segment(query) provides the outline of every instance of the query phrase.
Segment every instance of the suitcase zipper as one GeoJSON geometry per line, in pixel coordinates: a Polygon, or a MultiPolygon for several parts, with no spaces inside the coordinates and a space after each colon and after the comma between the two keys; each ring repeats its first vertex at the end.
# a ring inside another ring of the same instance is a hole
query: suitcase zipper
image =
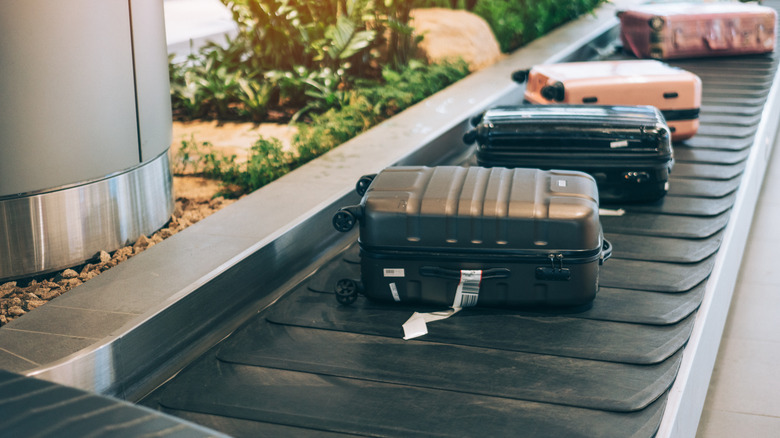
{"type": "Polygon", "coordinates": [[[449,261],[461,261],[466,262],[483,261],[492,261],[548,264],[551,260],[551,256],[560,265],[564,259],[569,263],[575,264],[588,263],[602,259],[603,242],[597,249],[544,252],[540,251],[508,250],[486,250],[460,249],[456,250],[438,249],[402,250],[391,248],[378,248],[366,249],[361,243],[360,248],[361,257],[365,256],[378,259],[399,258],[417,260],[445,259],[449,261]],[[500,251],[500,254],[495,253],[500,251]]]}

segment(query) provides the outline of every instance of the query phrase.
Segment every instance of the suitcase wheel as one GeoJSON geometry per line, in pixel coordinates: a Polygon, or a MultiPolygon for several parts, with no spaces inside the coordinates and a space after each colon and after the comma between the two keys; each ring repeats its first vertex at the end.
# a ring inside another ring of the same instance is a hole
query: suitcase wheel
{"type": "Polygon", "coordinates": [[[463,140],[465,144],[473,144],[477,137],[477,133],[476,130],[470,130],[463,135],[463,140]]]}
{"type": "Polygon", "coordinates": [[[369,175],[365,175],[360,178],[356,184],[356,191],[358,195],[362,197],[365,194],[373,180],[376,176],[376,174],[371,174],[369,175]]]}
{"type": "Polygon", "coordinates": [[[476,127],[482,120],[484,116],[484,113],[480,113],[480,114],[473,116],[470,120],[470,125],[474,127],[476,127]]]}
{"type": "Polygon", "coordinates": [[[555,84],[549,85],[544,86],[541,90],[541,95],[545,98],[549,100],[559,101],[563,101],[565,93],[564,86],[563,82],[556,82],[555,84]]]}
{"type": "Polygon", "coordinates": [[[347,210],[342,209],[336,212],[332,220],[332,223],[335,229],[340,232],[347,232],[351,230],[354,226],[356,222],[356,218],[354,214],[347,210]]]}
{"type": "Polygon", "coordinates": [[[512,73],[511,77],[513,81],[517,82],[518,83],[524,83],[527,79],[529,74],[529,70],[525,69],[527,70],[518,70],[512,73]]]}
{"type": "Polygon", "coordinates": [[[339,303],[343,305],[349,305],[353,304],[356,300],[358,295],[358,285],[354,280],[350,279],[341,279],[336,283],[335,292],[336,298],[339,303]]]}

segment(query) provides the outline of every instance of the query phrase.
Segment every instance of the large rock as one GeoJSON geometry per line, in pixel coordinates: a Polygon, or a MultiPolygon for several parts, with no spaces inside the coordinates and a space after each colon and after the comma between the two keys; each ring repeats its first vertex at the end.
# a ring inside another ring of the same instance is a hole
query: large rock
{"type": "Polygon", "coordinates": [[[415,33],[424,37],[418,47],[421,53],[429,62],[460,58],[464,59],[469,65],[472,72],[493,64],[502,57],[498,43],[489,26],[482,18],[468,11],[437,8],[429,9],[416,9],[412,11],[413,20],[411,24],[415,29],[415,33]]]}

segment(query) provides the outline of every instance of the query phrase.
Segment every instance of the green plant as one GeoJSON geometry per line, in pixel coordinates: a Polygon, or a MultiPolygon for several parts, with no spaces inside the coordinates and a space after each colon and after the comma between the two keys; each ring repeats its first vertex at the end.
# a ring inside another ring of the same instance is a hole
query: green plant
{"type": "Polygon", "coordinates": [[[234,160],[214,162],[214,177],[221,180],[222,184],[220,191],[217,196],[236,197],[255,190],[280,177],[290,171],[295,161],[294,155],[285,150],[281,142],[276,138],[268,139],[261,137],[250,149],[246,163],[238,164],[234,160]]]}
{"type": "Polygon", "coordinates": [[[564,2],[557,0],[520,0],[509,2],[502,0],[478,0],[472,11],[486,20],[491,27],[503,52],[508,52],[517,48],[544,34],[553,28],[592,10],[607,0],[573,0],[564,2]]]}
{"type": "Polygon", "coordinates": [[[333,108],[322,114],[313,116],[310,123],[299,126],[299,132],[293,142],[298,151],[300,162],[305,162],[339,145],[417,102],[464,77],[468,74],[468,66],[464,61],[431,65],[426,65],[414,60],[406,69],[396,71],[388,67],[383,70],[384,83],[360,83],[358,87],[349,93],[349,105],[338,109],[333,108]]]}
{"type": "MultiPolygon", "coordinates": [[[[276,139],[261,139],[252,147],[247,163],[236,163],[236,156],[226,156],[206,143],[199,145],[192,139],[179,150],[178,165],[192,167],[200,173],[224,181],[224,194],[234,196],[254,190],[291,170],[339,145],[417,102],[467,75],[468,68],[465,62],[427,65],[410,57],[420,37],[414,37],[409,19],[413,0],[223,0],[231,8],[240,28],[238,36],[220,45],[210,45],[188,59],[187,63],[170,67],[173,106],[178,116],[262,121],[273,110],[283,110],[296,121],[305,120],[293,141],[293,152],[286,151],[276,139]],[[386,48],[386,55],[381,57],[379,48],[386,48]]],[[[511,50],[569,19],[588,11],[606,0],[573,0],[569,2],[519,0],[515,2],[494,0],[424,0],[425,5],[455,4],[459,7],[473,8],[491,24],[504,51],[511,50]]]]}
{"type": "Polygon", "coordinates": [[[226,170],[236,166],[236,155],[227,155],[216,148],[209,142],[197,142],[192,134],[188,140],[182,140],[178,149],[173,156],[171,161],[172,171],[174,175],[201,175],[216,179],[221,179],[226,170]]]}

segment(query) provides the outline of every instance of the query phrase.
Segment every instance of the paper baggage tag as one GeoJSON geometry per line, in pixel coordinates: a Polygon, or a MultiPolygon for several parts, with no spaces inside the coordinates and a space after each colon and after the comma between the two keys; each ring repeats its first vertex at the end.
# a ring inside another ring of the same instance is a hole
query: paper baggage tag
{"type": "Polygon", "coordinates": [[[427,327],[426,323],[448,318],[461,310],[460,308],[447,309],[449,310],[426,313],[422,313],[414,312],[412,316],[403,324],[404,335],[403,339],[407,340],[422,336],[428,333],[427,327]]]}
{"type": "Polygon", "coordinates": [[[458,285],[454,301],[451,307],[455,308],[472,307],[477,304],[482,274],[482,270],[461,270],[461,275],[460,282],[458,285]]]}
{"type": "Polygon", "coordinates": [[[456,292],[455,298],[450,310],[425,313],[415,312],[403,325],[404,335],[403,339],[407,340],[428,334],[427,323],[448,318],[460,311],[464,307],[471,307],[477,304],[482,276],[482,270],[461,270],[461,277],[456,292]]]}
{"type": "Polygon", "coordinates": [[[396,284],[394,283],[390,283],[389,285],[391,292],[394,301],[399,302],[401,301],[396,284]]]}

